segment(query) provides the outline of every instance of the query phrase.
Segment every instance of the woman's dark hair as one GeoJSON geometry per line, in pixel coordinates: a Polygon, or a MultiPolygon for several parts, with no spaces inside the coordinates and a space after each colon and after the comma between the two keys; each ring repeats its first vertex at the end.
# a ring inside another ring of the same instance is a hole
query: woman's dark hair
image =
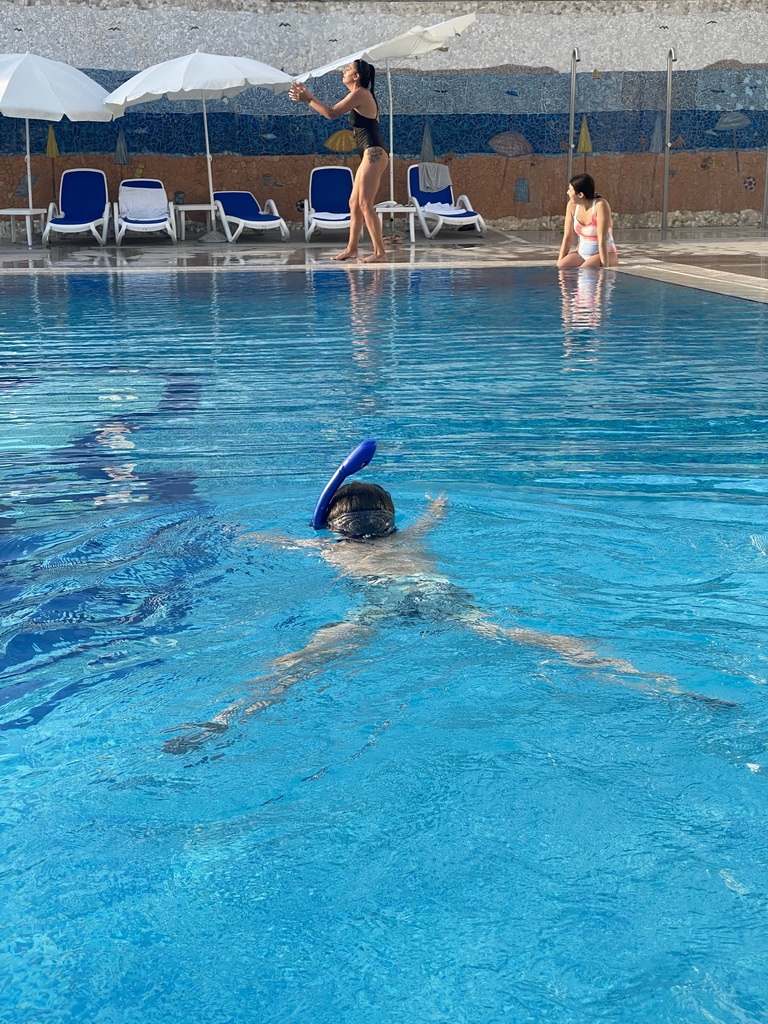
{"type": "Polygon", "coordinates": [[[360,79],[360,84],[362,88],[368,89],[375,99],[374,85],[375,81],[375,67],[371,64],[359,58],[356,63],[360,79]]]}
{"type": "Polygon", "coordinates": [[[573,186],[576,193],[582,193],[587,200],[600,198],[595,189],[595,182],[591,175],[587,174],[580,174],[573,176],[568,183],[573,186]]]}
{"type": "Polygon", "coordinates": [[[325,522],[330,530],[350,536],[386,536],[394,530],[394,505],[390,494],[377,484],[355,481],[341,487],[331,501],[325,522]]]}

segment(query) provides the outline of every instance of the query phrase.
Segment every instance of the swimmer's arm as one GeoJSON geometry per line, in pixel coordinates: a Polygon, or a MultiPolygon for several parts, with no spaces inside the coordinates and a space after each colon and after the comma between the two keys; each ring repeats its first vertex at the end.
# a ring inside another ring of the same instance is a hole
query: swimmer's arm
{"type": "Polygon", "coordinates": [[[609,205],[606,200],[602,200],[597,203],[596,213],[598,237],[598,246],[601,266],[606,268],[609,264],[609,257],[607,241],[609,231],[611,227],[611,214],[609,205]]]}
{"type": "Polygon", "coordinates": [[[291,550],[307,549],[320,550],[324,545],[320,539],[310,538],[294,538],[275,532],[260,531],[260,532],[241,533],[237,539],[239,543],[247,543],[251,546],[266,545],[291,550]]]}
{"type": "Polygon", "coordinates": [[[564,233],[558,258],[558,262],[568,255],[572,247],[574,239],[574,227],[573,223],[574,205],[570,200],[567,205],[565,218],[564,233]]]}
{"type": "Polygon", "coordinates": [[[434,526],[445,518],[448,503],[445,494],[441,492],[436,498],[429,499],[427,510],[416,522],[401,532],[411,538],[420,538],[430,531],[434,526]]]}

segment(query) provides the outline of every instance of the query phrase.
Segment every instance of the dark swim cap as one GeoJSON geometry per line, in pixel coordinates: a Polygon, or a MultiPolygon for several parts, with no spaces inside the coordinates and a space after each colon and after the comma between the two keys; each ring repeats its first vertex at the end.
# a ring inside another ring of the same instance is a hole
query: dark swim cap
{"type": "Polygon", "coordinates": [[[371,483],[353,482],[340,488],[329,506],[326,523],[329,530],[351,537],[383,537],[393,532],[395,528],[394,506],[391,496],[381,486],[371,483]]]}

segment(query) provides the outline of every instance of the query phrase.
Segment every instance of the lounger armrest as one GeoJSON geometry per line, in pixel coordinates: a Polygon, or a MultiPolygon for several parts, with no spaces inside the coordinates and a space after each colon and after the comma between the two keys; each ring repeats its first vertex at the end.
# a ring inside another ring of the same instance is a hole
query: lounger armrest
{"type": "Polygon", "coordinates": [[[463,205],[465,209],[474,213],[474,211],[468,198],[466,195],[462,194],[458,198],[456,202],[457,207],[463,205]]]}
{"type": "Polygon", "coordinates": [[[274,200],[270,198],[266,202],[264,206],[264,212],[269,213],[275,216],[279,217],[280,215],[278,211],[274,200]]]}
{"type": "Polygon", "coordinates": [[[105,223],[108,224],[110,219],[111,211],[111,205],[108,200],[103,211],[102,217],[105,223]]]}
{"type": "Polygon", "coordinates": [[[422,209],[418,201],[414,196],[409,196],[409,203],[415,207],[419,211],[422,209]]]}
{"type": "Polygon", "coordinates": [[[55,217],[60,216],[56,202],[51,202],[48,207],[47,215],[46,219],[49,221],[55,217]]]}
{"type": "Polygon", "coordinates": [[[308,198],[304,200],[303,212],[304,214],[304,225],[305,235],[309,228],[310,214],[314,212],[310,206],[310,202],[308,198]]]}
{"type": "Polygon", "coordinates": [[[168,216],[171,223],[175,225],[175,208],[173,202],[169,200],[168,205],[168,216]]]}

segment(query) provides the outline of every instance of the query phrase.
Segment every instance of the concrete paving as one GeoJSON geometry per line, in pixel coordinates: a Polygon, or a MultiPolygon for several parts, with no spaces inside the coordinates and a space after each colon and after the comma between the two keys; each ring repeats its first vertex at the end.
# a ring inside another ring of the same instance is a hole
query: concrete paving
{"type": "MultiPolygon", "coordinates": [[[[174,246],[167,238],[142,237],[127,240],[120,248],[113,243],[101,248],[80,239],[43,248],[38,238],[30,249],[25,241],[0,240],[0,273],[36,274],[75,273],[208,272],[212,271],[327,270],[353,266],[366,270],[443,267],[450,266],[468,268],[554,266],[561,237],[555,232],[507,232],[491,229],[483,239],[473,231],[445,233],[430,241],[418,234],[414,245],[406,240],[389,245],[387,264],[342,263],[332,261],[341,246],[338,237],[305,243],[299,230],[293,230],[290,241],[283,243],[270,236],[250,235],[231,245],[221,235],[212,239],[191,238],[174,246]]],[[[758,228],[699,228],[672,230],[663,241],[658,230],[629,230],[619,233],[620,272],[667,281],[681,285],[768,303],[768,232],[758,228]]],[[[365,244],[360,248],[363,255],[371,249],[365,244]]]]}

